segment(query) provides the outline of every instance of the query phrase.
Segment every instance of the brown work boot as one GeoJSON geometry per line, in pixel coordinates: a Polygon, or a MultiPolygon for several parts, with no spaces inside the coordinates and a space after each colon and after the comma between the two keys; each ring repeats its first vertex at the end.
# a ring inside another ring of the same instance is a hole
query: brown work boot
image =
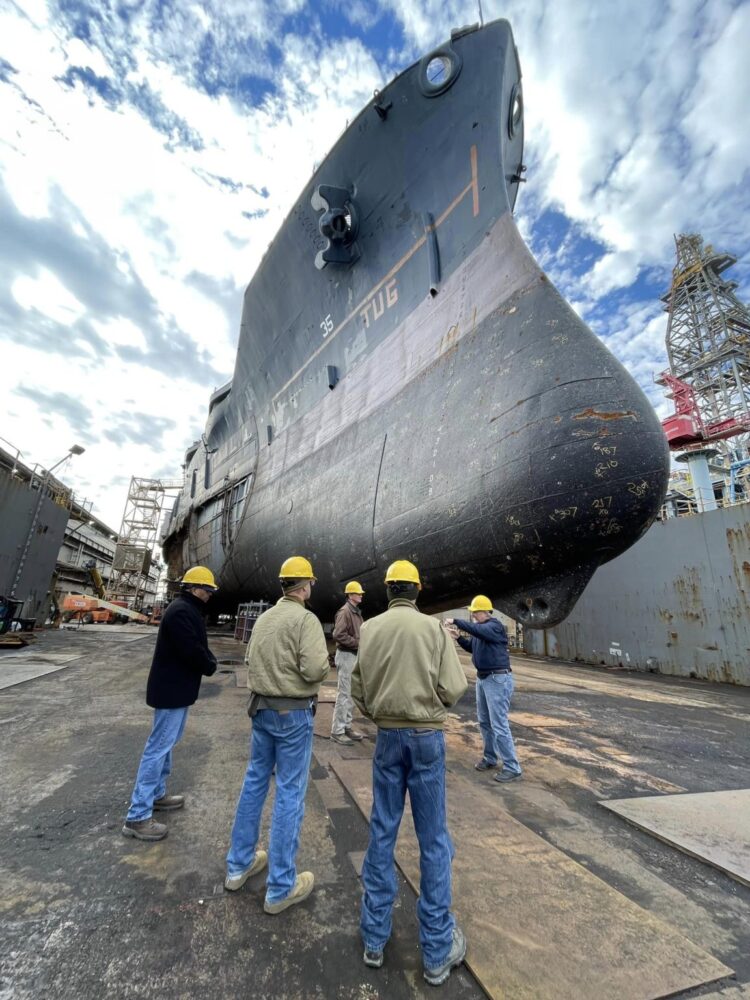
{"type": "Polygon", "coordinates": [[[302,872],[297,876],[294,887],[287,897],[275,902],[270,902],[267,898],[264,903],[264,911],[269,914],[277,914],[289,907],[306,899],[312,891],[314,883],[314,876],[312,872],[302,872]]]}
{"type": "Polygon", "coordinates": [[[363,735],[350,727],[346,727],[345,734],[353,741],[357,742],[363,740],[363,735]]]}
{"type": "Polygon", "coordinates": [[[154,801],[153,806],[154,810],[171,811],[179,809],[184,806],[184,796],[180,795],[165,795],[154,801]]]}
{"type": "Polygon", "coordinates": [[[122,834],[127,837],[131,837],[139,840],[148,841],[158,841],[164,839],[168,833],[167,825],[159,823],[152,818],[154,817],[150,817],[140,821],[126,820],[122,828],[122,834]]]}
{"type": "Polygon", "coordinates": [[[350,746],[354,745],[355,740],[350,737],[346,732],[342,733],[331,733],[331,740],[336,743],[343,746],[350,746]]]}

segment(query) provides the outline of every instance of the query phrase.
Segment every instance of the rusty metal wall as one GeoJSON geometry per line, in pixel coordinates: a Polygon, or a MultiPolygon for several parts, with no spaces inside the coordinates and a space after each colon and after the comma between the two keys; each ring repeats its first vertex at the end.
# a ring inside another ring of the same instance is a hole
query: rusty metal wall
{"type": "Polygon", "coordinates": [[[618,558],[598,569],[570,616],[556,628],[535,632],[527,630],[523,641],[527,652],[596,664],[618,665],[661,673],[750,685],[750,503],[655,523],[638,543],[618,558]]]}
{"type": "MultiPolygon", "coordinates": [[[[16,588],[16,598],[24,601],[21,616],[35,619],[42,625],[49,611],[49,587],[68,518],[68,510],[55,503],[49,496],[43,496],[38,521],[34,530],[22,573],[16,588]]],[[[0,594],[9,595],[18,570],[19,561],[28,537],[39,496],[38,491],[30,489],[28,482],[11,476],[7,470],[0,469],[0,594]]]]}

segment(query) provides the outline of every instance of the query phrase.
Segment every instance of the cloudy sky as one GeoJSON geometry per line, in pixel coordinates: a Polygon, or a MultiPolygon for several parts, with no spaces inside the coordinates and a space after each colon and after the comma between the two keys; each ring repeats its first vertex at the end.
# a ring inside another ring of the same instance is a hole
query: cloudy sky
{"type": "MultiPolygon", "coordinates": [[[[243,289],[299,190],[345,125],[384,83],[449,35],[451,27],[477,20],[477,0],[56,0],[0,0],[0,382],[4,417],[0,435],[19,447],[28,463],[53,464],[76,442],[87,451],[64,468],[64,477],[105,521],[118,528],[131,475],[179,477],[183,450],[202,430],[209,393],[232,375],[243,289]]],[[[673,234],[693,230],[740,258],[732,273],[743,299],[750,299],[750,4],[733,0],[482,0],[484,18],[507,17],[512,24],[524,72],[528,178],[517,205],[517,221],[532,250],[566,297],[632,372],[662,412],[667,412],[651,380],[665,365],[665,318],[658,297],[668,287],[674,258],[673,234]]]]}

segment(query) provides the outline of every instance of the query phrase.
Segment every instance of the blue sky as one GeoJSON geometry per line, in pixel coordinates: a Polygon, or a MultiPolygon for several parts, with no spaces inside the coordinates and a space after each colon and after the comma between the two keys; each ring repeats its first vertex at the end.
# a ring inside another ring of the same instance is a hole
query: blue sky
{"type": "MultiPolygon", "coordinates": [[[[448,35],[452,27],[477,20],[476,0],[318,0],[213,0],[25,1],[0,0],[0,348],[5,406],[3,435],[31,461],[52,464],[76,441],[87,448],[65,471],[66,478],[115,528],[119,523],[130,475],[179,477],[183,450],[202,430],[209,393],[233,371],[243,289],[302,185],[349,121],[382,85],[448,35]]],[[[516,221],[535,255],[568,300],[633,373],[663,415],[668,410],[652,377],[665,366],[665,317],[658,298],[668,286],[674,259],[673,234],[693,230],[740,259],[731,272],[742,298],[750,300],[750,67],[750,3],[733,0],[589,0],[483,0],[484,18],[507,17],[513,28],[524,72],[528,180],[517,203],[516,221]]]]}

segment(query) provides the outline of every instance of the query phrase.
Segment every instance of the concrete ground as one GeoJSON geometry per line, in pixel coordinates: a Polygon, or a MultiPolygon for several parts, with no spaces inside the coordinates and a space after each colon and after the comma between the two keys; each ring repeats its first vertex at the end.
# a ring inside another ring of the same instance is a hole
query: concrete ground
{"type": "MultiPolygon", "coordinates": [[[[160,996],[165,998],[312,997],[373,1000],[437,995],[422,981],[412,887],[403,881],[383,970],[365,969],[357,929],[360,892],[357,870],[368,839],[363,804],[373,733],[355,750],[337,747],[324,737],[335,677],[322,693],[299,865],[316,873],[316,888],[309,901],[274,918],[262,913],[263,877],[231,896],[222,890],[223,859],[247,756],[246,694],[235,673],[243,648],[227,637],[210,639],[225,671],[206,681],[177,751],[171,789],[188,795],[186,809],[166,816],[171,835],[153,846],[122,838],[119,832],[151,716],[142,697],[156,633],[123,632],[41,632],[30,652],[44,668],[66,656],[64,668],[0,689],[1,809],[0,816],[0,1000],[160,996]]],[[[541,929],[557,879],[599,889],[576,897],[568,918],[596,935],[596,899],[607,897],[611,917],[638,909],[649,937],[666,943],[631,996],[655,997],[678,969],[677,950],[713,983],[675,995],[735,998],[750,994],[750,888],[630,825],[600,805],[602,799],[750,787],[750,690],[522,658],[514,661],[517,684],[511,719],[525,778],[504,788],[472,770],[481,748],[469,691],[449,720],[449,793],[456,846],[456,909],[467,931],[479,978],[494,996],[541,998],[550,995],[573,995],[565,961],[534,960],[534,943],[516,936],[517,964],[509,987],[503,949],[534,901],[502,889],[514,876],[513,854],[504,872],[488,865],[480,895],[466,861],[481,871],[483,852],[500,849],[487,830],[513,831],[522,847],[535,837],[535,859],[549,858],[550,886],[533,889],[541,929]]],[[[482,997],[484,992],[468,968],[461,968],[438,993],[443,997],[482,997]]],[[[603,952],[598,963],[611,960],[613,983],[633,958],[603,952]]],[[[613,996],[603,979],[578,995],[613,996]]],[[[406,875],[415,880],[407,842],[401,848],[406,875]]],[[[0,653],[0,685],[5,667],[20,668],[0,653]]]]}

